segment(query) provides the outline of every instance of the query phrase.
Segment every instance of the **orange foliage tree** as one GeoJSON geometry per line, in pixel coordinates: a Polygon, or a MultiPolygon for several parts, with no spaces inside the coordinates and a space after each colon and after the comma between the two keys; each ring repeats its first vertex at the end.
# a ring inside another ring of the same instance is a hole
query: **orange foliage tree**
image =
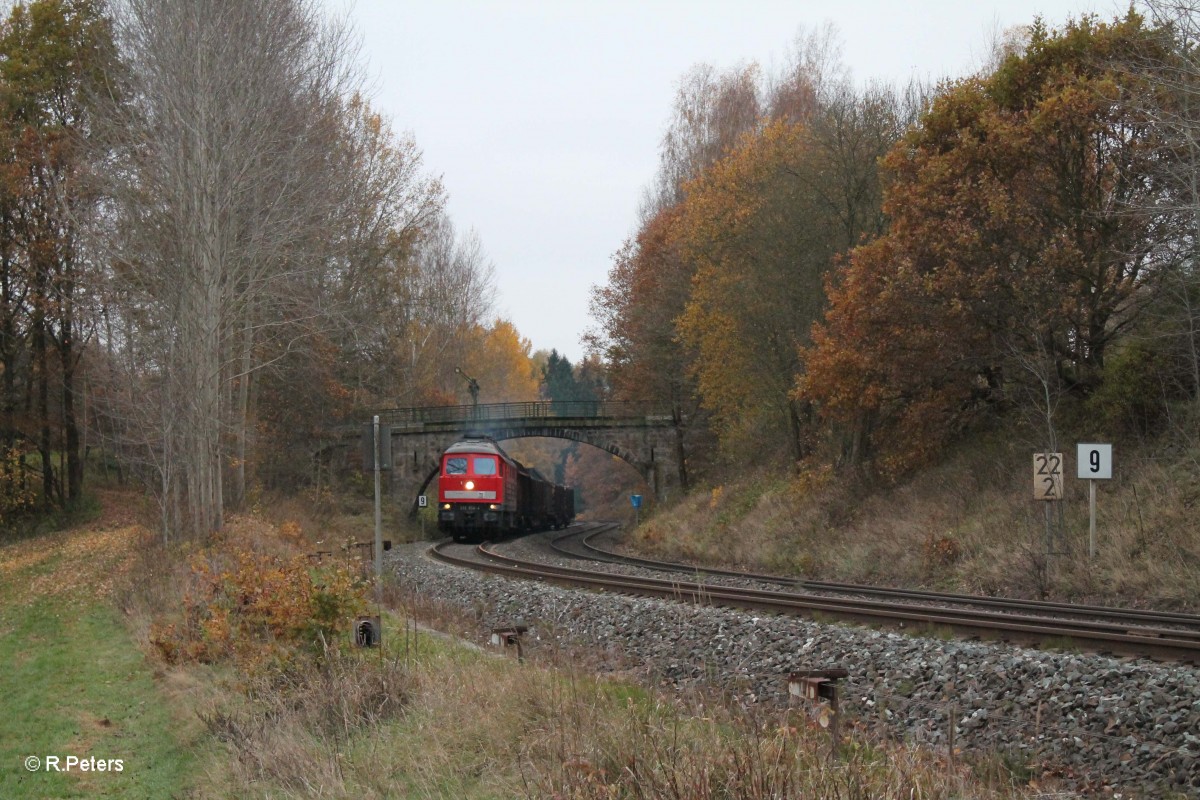
{"type": "Polygon", "coordinates": [[[1035,24],[1027,51],[1009,56],[990,77],[968,79],[946,89],[884,163],[894,176],[883,206],[892,219],[887,237],[858,249],[830,287],[830,307],[804,355],[808,367],[794,395],[814,402],[843,433],[843,457],[855,462],[874,452],[882,473],[895,474],[928,459],[976,414],[1013,401],[1014,389],[1033,362],[1046,365],[1037,377],[1063,391],[1086,391],[1098,382],[1107,348],[1137,316],[1146,285],[1158,274],[1157,248],[1170,214],[1141,212],[1159,190],[1151,168],[1160,144],[1156,130],[1122,100],[1148,88],[1133,66],[1156,46],[1154,36],[1133,13],[1108,25],[1087,17],[1054,34],[1035,24]]]}
{"type": "Polygon", "coordinates": [[[822,276],[838,254],[883,229],[877,162],[901,133],[904,102],[889,89],[855,90],[834,55],[837,47],[829,29],[798,37],[784,71],[765,79],[755,64],[719,76],[710,68],[696,69],[682,80],[655,184],[647,192],[640,229],[615,255],[607,285],[593,289],[592,314],[600,324],[588,337],[590,351],[606,360],[614,397],[669,403],[680,435],[677,459],[687,468],[680,478],[686,487],[692,467],[712,464],[718,432],[723,455],[736,460],[753,451],[755,457],[804,454],[809,407],[789,394],[796,372],[803,367],[797,353],[824,304],[822,276]]]}
{"type": "Polygon", "coordinates": [[[685,354],[676,337],[674,320],[684,310],[691,280],[689,264],[681,259],[674,238],[674,229],[681,212],[680,206],[671,206],[652,216],[632,239],[627,240],[614,257],[607,284],[592,288],[591,312],[600,327],[589,332],[587,340],[590,351],[603,357],[608,365],[610,382],[615,396],[621,399],[681,401],[688,393],[684,376],[685,354]]]}
{"type": "MultiPolygon", "coordinates": [[[[98,266],[82,243],[87,231],[101,216],[99,199],[90,186],[97,164],[87,151],[95,117],[91,96],[99,86],[109,87],[113,72],[111,29],[102,3],[86,0],[38,0],[10,5],[8,16],[0,22],[0,453],[18,452],[16,466],[24,467],[24,453],[35,449],[40,456],[41,501],[46,506],[79,500],[84,483],[81,412],[82,358],[89,335],[88,313],[98,266]],[[57,450],[65,459],[63,474],[56,474],[53,455],[57,450]]],[[[0,465],[0,481],[17,483],[25,493],[25,476],[8,468],[7,457],[0,465]]]]}

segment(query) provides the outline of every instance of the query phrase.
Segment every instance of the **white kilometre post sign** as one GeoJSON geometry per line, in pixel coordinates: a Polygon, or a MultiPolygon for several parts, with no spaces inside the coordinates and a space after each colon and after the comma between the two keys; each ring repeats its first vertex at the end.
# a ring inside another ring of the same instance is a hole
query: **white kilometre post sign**
{"type": "Polygon", "coordinates": [[[1089,557],[1096,557],[1096,480],[1108,480],[1112,478],[1112,444],[1080,443],[1077,447],[1077,478],[1089,480],[1089,557]]]}

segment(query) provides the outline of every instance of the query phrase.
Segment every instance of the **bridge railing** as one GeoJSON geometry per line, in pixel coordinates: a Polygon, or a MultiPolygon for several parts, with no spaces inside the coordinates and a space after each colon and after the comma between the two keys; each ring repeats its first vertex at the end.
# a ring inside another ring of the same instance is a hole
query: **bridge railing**
{"type": "Polygon", "coordinates": [[[626,419],[644,417],[670,416],[670,411],[631,401],[535,401],[525,402],[390,409],[379,412],[381,423],[397,426],[420,423],[444,423],[468,421],[499,421],[517,419],[552,419],[556,418],[593,419],[626,419]]]}

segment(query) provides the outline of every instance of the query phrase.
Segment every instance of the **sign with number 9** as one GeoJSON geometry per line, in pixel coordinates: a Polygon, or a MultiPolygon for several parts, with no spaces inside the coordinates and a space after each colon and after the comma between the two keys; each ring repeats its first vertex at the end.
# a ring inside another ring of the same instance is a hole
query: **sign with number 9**
{"type": "Polygon", "coordinates": [[[1112,478],[1112,444],[1081,443],[1077,445],[1077,475],[1078,479],[1099,480],[1107,480],[1112,478]]]}

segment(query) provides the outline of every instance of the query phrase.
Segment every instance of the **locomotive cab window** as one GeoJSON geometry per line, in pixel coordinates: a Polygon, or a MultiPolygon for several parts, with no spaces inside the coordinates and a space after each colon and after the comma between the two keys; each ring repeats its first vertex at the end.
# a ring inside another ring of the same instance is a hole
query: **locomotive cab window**
{"type": "Polygon", "coordinates": [[[473,459],[473,464],[474,474],[479,475],[495,475],[497,472],[497,462],[495,457],[477,457],[473,459]]]}
{"type": "Polygon", "coordinates": [[[452,457],[446,459],[445,474],[449,475],[462,474],[466,474],[467,470],[467,459],[464,457],[452,457]]]}

